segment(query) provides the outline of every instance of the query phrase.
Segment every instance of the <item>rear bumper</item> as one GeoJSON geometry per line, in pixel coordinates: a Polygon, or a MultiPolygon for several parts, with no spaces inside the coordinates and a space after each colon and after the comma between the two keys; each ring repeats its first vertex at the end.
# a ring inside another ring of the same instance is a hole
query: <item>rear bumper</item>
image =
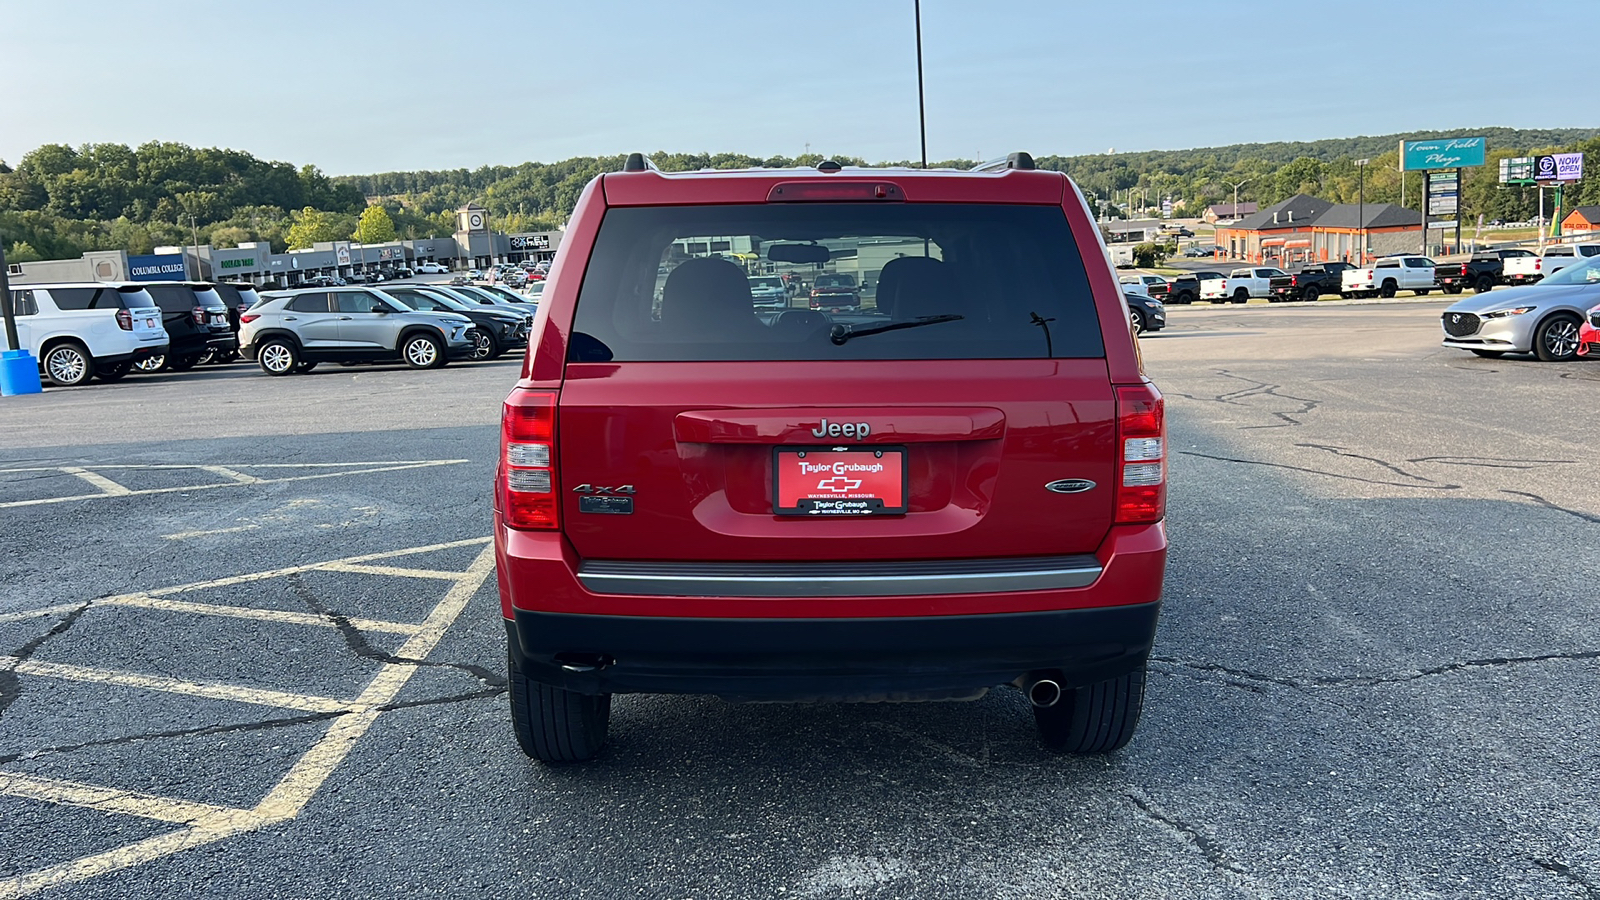
{"type": "Polygon", "coordinates": [[[127,353],[98,356],[95,359],[97,365],[117,365],[123,363],[136,363],[155,356],[166,354],[169,347],[169,343],[161,343],[140,346],[127,353]]]}
{"type": "Polygon", "coordinates": [[[848,596],[788,591],[780,595],[734,596],[730,587],[688,586],[683,595],[595,593],[584,582],[611,590],[620,586],[578,576],[585,567],[560,534],[496,529],[497,575],[510,646],[525,673],[537,681],[584,693],[646,692],[707,693],[744,699],[889,698],[896,693],[955,697],[1014,680],[1030,672],[1051,671],[1065,684],[1088,684],[1142,666],[1154,637],[1167,548],[1163,526],[1116,526],[1093,556],[1065,558],[1100,569],[1067,588],[967,592],[848,596]]]}
{"type": "Polygon", "coordinates": [[[506,624],[509,646],[523,672],[536,681],[585,694],[642,692],[712,694],[739,700],[855,699],[890,700],[901,697],[971,697],[982,689],[1018,680],[1028,673],[1050,672],[1067,688],[1102,681],[1141,667],[1150,653],[1161,604],[1153,602],[1133,606],[992,615],[891,618],[777,619],[708,619],[577,615],[519,610],[506,624]]]}

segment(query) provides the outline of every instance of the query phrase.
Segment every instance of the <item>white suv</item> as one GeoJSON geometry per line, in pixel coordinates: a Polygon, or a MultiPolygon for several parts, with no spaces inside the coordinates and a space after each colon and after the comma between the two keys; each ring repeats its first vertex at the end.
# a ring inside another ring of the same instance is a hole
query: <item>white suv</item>
{"type": "Polygon", "coordinates": [[[90,282],[15,286],[12,295],[20,347],[38,357],[43,375],[56,386],[78,386],[94,375],[107,382],[124,377],[136,362],[165,353],[170,346],[161,311],[149,293],[138,283],[119,284],[90,282]]]}

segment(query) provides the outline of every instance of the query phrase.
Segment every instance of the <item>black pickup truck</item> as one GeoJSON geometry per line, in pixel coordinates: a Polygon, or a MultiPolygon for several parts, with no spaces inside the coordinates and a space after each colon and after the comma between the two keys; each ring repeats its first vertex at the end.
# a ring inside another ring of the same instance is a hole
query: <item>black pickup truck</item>
{"type": "Polygon", "coordinates": [[[1340,262],[1330,262],[1306,266],[1297,273],[1272,277],[1269,282],[1269,302],[1315,301],[1323,294],[1339,295],[1341,288],[1342,271],[1352,268],[1351,264],[1340,262]]]}
{"type": "Polygon", "coordinates": [[[1484,293],[1505,282],[1503,272],[1505,259],[1535,256],[1531,251],[1513,248],[1501,248],[1475,252],[1466,262],[1447,262],[1437,264],[1435,268],[1435,284],[1448,294],[1459,294],[1469,286],[1477,293],[1484,293]]]}

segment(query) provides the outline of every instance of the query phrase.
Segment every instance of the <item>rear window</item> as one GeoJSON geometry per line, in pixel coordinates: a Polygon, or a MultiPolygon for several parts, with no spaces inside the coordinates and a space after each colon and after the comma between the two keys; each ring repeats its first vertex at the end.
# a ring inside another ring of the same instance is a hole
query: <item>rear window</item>
{"type": "Polygon", "coordinates": [[[147,286],[146,290],[155,301],[157,306],[167,313],[187,313],[198,305],[194,290],[184,285],[158,285],[147,286]]]}
{"type": "Polygon", "coordinates": [[[46,289],[57,308],[63,310],[124,309],[147,308],[148,300],[142,291],[135,291],[126,295],[113,286],[100,287],[52,288],[46,289]]]}
{"type": "Polygon", "coordinates": [[[253,287],[228,284],[216,284],[215,290],[224,303],[233,308],[254,306],[261,299],[253,287]]]}
{"type": "Polygon", "coordinates": [[[618,208],[606,214],[581,286],[568,357],[574,361],[690,361],[1099,357],[1105,353],[1084,262],[1059,207],[964,204],[817,204],[618,208]],[[788,276],[798,282],[800,295],[788,309],[755,308],[750,290],[750,275],[788,276]],[[858,296],[844,307],[811,291],[824,288],[856,290],[858,296]],[[886,324],[900,327],[865,334],[886,324]],[[813,301],[821,308],[798,308],[813,301]]]}
{"type": "Polygon", "coordinates": [[[783,280],[779,277],[754,277],[750,278],[750,283],[753,288],[772,289],[782,290],[784,286],[783,280]]]}

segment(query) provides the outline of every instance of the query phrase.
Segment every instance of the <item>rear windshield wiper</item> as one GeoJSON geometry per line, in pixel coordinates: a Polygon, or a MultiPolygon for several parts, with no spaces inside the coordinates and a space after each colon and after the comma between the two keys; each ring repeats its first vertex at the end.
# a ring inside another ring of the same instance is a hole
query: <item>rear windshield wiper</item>
{"type": "Polygon", "coordinates": [[[830,330],[830,340],[836,345],[843,345],[851,338],[928,325],[961,320],[964,316],[956,314],[937,315],[920,317],[914,320],[862,327],[840,324],[834,324],[830,330]]]}

